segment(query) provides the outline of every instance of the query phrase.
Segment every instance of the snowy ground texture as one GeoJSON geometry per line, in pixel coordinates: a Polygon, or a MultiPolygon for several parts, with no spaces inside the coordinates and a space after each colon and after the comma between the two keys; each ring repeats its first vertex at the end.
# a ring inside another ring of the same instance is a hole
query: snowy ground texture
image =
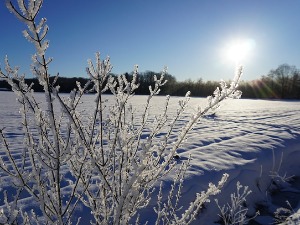
{"type": "MultiPolygon", "coordinates": [[[[274,223],[273,214],[278,207],[288,207],[285,200],[288,200],[295,212],[300,206],[300,101],[276,101],[239,99],[239,100],[226,100],[215,113],[202,118],[190,133],[187,140],[178,152],[181,160],[186,160],[191,153],[191,165],[187,173],[183,193],[183,205],[192,200],[196,193],[206,189],[209,182],[217,183],[223,173],[229,173],[229,178],[220,195],[216,196],[220,206],[230,203],[230,194],[236,192],[236,184],[238,180],[242,186],[248,186],[252,193],[246,198],[246,204],[249,216],[254,216],[256,211],[260,209],[260,214],[248,224],[269,224],[274,223]],[[294,179],[287,179],[292,175],[294,179]]],[[[22,132],[19,122],[20,117],[14,94],[10,92],[0,92],[0,127],[6,127],[5,131],[10,137],[15,139],[17,144],[18,137],[21,137],[22,132]]],[[[194,224],[202,224],[209,225],[221,220],[218,215],[220,211],[213,198],[199,215],[194,224]]],[[[150,113],[157,114],[163,105],[164,97],[156,97],[150,113]]],[[[206,103],[206,99],[192,97],[188,111],[192,112],[194,108],[206,103]]],[[[146,100],[146,96],[134,96],[132,100],[133,106],[139,110],[146,100]]],[[[175,112],[178,105],[179,97],[172,97],[170,113],[175,112]]],[[[153,211],[150,215],[151,206],[145,212],[144,219],[150,220],[150,225],[153,217],[153,211]]],[[[165,181],[171,180],[172,173],[165,181]]],[[[298,224],[291,221],[289,224],[298,224]]],[[[14,154],[18,154],[17,148],[14,154]]],[[[109,102],[110,96],[107,96],[109,102]]]]}

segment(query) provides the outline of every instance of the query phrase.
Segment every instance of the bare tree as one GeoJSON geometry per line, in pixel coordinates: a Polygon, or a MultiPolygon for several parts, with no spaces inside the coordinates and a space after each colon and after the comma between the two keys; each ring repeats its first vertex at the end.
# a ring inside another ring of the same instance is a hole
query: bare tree
{"type": "Polygon", "coordinates": [[[285,98],[291,92],[292,86],[293,83],[291,82],[293,78],[297,73],[298,75],[298,70],[295,66],[291,66],[287,64],[283,64],[279,66],[278,67],[278,68],[270,71],[268,76],[272,78],[272,83],[274,78],[276,82],[276,84],[278,87],[280,95],[281,98],[285,98]]]}

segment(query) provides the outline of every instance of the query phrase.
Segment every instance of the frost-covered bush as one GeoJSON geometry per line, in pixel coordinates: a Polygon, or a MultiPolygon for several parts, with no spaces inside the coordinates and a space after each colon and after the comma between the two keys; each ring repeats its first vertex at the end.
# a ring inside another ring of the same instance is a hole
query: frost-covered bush
{"type": "Polygon", "coordinates": [[[225,174],[217,186],[210,184],[207,190],[198,194],[188,208],[178,211],[183,177],[187,164],[177,162],[174,158],[177,154],[177,150],[185,140],[188,133],[199,119],[210,110],[218,106],[220,102],[227,98],[238,98],[242,94],[236,90],[242,71],[240,67],[229,87],[224,81],[208,99],[208,105],[197,110],[180,130],[176,130],[176,124],[183,116],[189,101],[189,93],[180,101],[175,117],[168,115],[169,96],[166,97],[164,108],[159,116],[149,118],[150,104],[165,83],[164,76],[167,70],[163,71],[160,77],[154,77],[154,85],[149,87],[149,95],[145,103],[142,113],[137,114],[129,102],[139,85],[137,81],[138,73],[136,66],[131,81],[123,75],[117,77],[109,76],[112,68],[109,57],[102,61],[99,53],[96,53],[96,62],[88,61],[87,73],[90,80],[84,87],[78,82],[75,90],[66,98],[59,94],[59,86],[55,82],[50,82],[49,67],[52,59],[47,57],[46,53],[49,43],[46,39],[48,27],[44,18],[37,22],[36,17],[42,5],[43,0],[18,0],[18,10],[11,1],[7,0],[6,5],[13,14],[29,28],[22,33],[36,47],[36,53],[32,58],[32,72],[38,80],[44,91],[44,102],[38,102],[31,85],[26,85],[24,76],[18,76],[18,68],[12,68],[6,56],[4,70],[0,70],[0,77],[7,81],[16,95],[20,108],[24,138],[21,155],[16,156],[3,127],[0,128],[0,142],[3,153],[0,158],[1,173],[9,177],[11,186],[7,189],[1,181],[3,201],[0,213],[0,223],[9,224],[67,224],[80,223],[80,209],[90,212],[91,224],[123,224],[140,223],[139,211],[148,206],[155,190],[166,175],[175,169],[174,186],[180,185],[176,191],[172,189],[167,199],[176,199],[175,204],[171,201],[163,202],[162,190],[158,195],[158,203],[155,209],[157,216],[157,224],[162,224],[166,221],[171,224],[188,224],[194,220],[204,202],[212,195],[219,193],[229,175],[225,174]],[[94,108],[83,113],[80,107],[86,92],[95,92],[94,108]],[[111,106],[104,99],[103,93],[109,90],[115,99],[111,106]],[[25,197],[33,203],[26,206],[23,201],[25,197]]]}
{"type": "Polygon", "coordinates": [[[255,216],[251,218],[247,217],[248,208],[245,206],[246,202],[246,198],[251,194],[251,190],[249,190],[248,186],[242,186],[238,181],[236,185],[237,189],[236,193],[232,193],[230,197],[230,203],[225,204],[227,205],[220,206],[217,199],[215,200],[220,211],[220,215],[219,216],[221,217],[222,221],[225,225],[237,225],[248,224],[249,221],[254,218],[260,213],[258,211],[255,216]]]}
{"type": "Polygon", "coordinates": [[[293,208],[289,202],[290,201],[286,201],[287,207],[283,207],[277,208],[275,212],[274,213],[274,224],[298,224],[300,221],[299,222],[299,217],[298,213],[295,212],[293,208]]]}

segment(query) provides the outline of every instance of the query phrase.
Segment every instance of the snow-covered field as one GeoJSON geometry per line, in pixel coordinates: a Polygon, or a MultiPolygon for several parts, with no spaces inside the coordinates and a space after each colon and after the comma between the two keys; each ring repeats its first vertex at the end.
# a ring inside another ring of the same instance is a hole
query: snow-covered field
{"type": "MultiPolygon", "coordinates": [[[[269,224],[273,222],[270,212],[274,212],[277,207],[287,207],[285,201],[289,200],[295,210],[300,207],[300,127],[300,101],[276,101],[240,99],[238,100],[228,100],[222,103],[220,108],[213,114],[203,117],[189,134],[188,138],[178,152],[181,160],[186,160],[191,153],[191,165],[187,173],[182,196],[182,203],[185,204],[193,199],[195,193],[206,189],[209,182],[217,183],[223,173],[229,173],[229,178],[221,193],[216,197],[221,206],[230,202],[230,194],[236,192],[236,184],[238,180],[244,186],[248,186],[252,193],[246,198],[246,205],[249,209],[248,214],[253,216],[257,210],[262,210],[261,215],[256,217],[257,224],[269,224]],[[288,183],[280,179],[294,176],[293,182],[288,183]]],[[[11,139],[16,147],[14,154],[18,154],[18,148],[22,139],[22,130],[20,124],[20,117],[15,95],[11,92],[0,92],[0,128],[5,127],[5,132],[11,139]]],[[[220,212],[213,198],[207,205],[194,224],[201,224],[210,225],[219,220],[218,216],[220,212]]],[[[204,106],[207,100],[203,98],[191,98],[187,114],[199,106],[204,106]]],[[[165,97],[155,97],[155,101],[149,113],[158,114],[162,108],[165,97]]],[[[147,96],[134,96],[131,101],[137,112],[142,109],[147,96]]],[[[180,97],[171,97],[171,102],[169,110],[170,115],[176,111],[180,97]]],[[[154,216],[146,211],[144,218],[150,220],[154,216]]],[[[172,173],[165,180],[171,180],[172,173]]],[[[109,104],[110,96],[106,96],[109,104]]],[[[93,96],[87,96],[88,100],[93,96]]],[[[88,109],[89,105],[83,106],[88,109]]],[[[182,119],[181,123],[186,122],[182,119]]]]}

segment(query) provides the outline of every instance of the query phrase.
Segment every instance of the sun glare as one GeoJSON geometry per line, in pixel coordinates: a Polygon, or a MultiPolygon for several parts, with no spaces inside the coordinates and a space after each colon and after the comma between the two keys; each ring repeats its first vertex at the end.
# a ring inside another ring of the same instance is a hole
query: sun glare
{"type": "Polygon", "coordinates": [[[239,39],[237,40],[232,41],[225,47],[224,54],[226,56],[224,56],[227,60],[232,61],[236,63],[242,63],[240,62],[246,60],[249,55],[249,54],[255,46],[255,41],[252,39],[239,39]]]}

